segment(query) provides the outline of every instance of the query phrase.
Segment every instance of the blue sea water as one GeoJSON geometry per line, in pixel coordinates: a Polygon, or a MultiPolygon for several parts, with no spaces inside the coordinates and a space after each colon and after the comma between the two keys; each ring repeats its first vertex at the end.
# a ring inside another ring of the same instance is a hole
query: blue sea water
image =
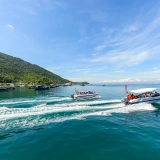
{"type": "MultiPolygon", "coordinates": [[[[43,91],[37,91],[23,87],[19,87],[14,90],[4,92],[0,92],[0,160],[147,160],[160,159],[160,103],[154,104],[148,104],[146,103],[126,106],[121,102],[121,98],[125,96],[124,85],[111,85],[97,85],[59,87],[43,91]],[[90,100],[88,101],[76,101],[70,98],[71,94],[73,94],[75,88],[80,91],[92,90],[98,92],[100,96],[99,99],[90,100]]],[[[160,91],[160,84],[130,84],[128,89],[151,88],[151,87],[156,88],[160,91]]]]}

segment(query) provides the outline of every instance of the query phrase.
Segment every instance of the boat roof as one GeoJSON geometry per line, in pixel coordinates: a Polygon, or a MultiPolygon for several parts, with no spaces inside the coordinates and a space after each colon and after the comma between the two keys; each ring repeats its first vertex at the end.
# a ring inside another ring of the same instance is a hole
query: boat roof
{"type": "Polygon", "coordinates": [[[148,92],[152,92],[158,89],[156,88],[142,88],[140,89],[135,90],[131,90],[128,92],[135,94],[140,94],[148,92]]]}
{"type": "Polygon", "coordinates": [[[82,92],[93,92],[89,90],[87,91],[79,91],[82,92]]]}

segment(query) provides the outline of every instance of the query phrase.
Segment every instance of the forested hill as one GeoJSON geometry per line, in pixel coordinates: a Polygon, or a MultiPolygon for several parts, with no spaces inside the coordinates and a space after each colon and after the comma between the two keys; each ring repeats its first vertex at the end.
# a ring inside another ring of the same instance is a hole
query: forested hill
{"type": "Polygon", "coordinates": [[[0,82],[3,83],[7,83],[24,82],[28,83],[26,82],[38,83],[38,82],[47,84],[48,83],[53,82],[51,83],[56,83],[60,84],[61,83],[66,83],[71,81],[64,79],[61,77],[43,68],[25,61],[19,58],[13,57],[6,54],[0,52],[0,82]]]}

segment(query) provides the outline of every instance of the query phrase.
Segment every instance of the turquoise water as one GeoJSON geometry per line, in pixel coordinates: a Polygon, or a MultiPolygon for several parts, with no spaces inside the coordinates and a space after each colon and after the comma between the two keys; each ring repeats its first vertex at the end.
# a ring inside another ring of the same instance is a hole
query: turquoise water
{"type": "MultiPolygon", "coordinates": [[[[63,87],[63,86],[44,91],[37,91],[23,87],[15,88],[17,89],[4,92],[0,92],[0,160],[73,160],[140,160],[160,159],[160,104],[138,104],[126,107],[120,100],[121,98],[125,96],[124,85],[108,85],[104,86],[100,85],[90,85],[88,86],[73,86],[63,87]],[[99,98],[91,101],[75,101],[70,98],[70,95],[74,93],[74,88],[80,91],[92,90],[98,92],[100,96],[99,98]]],[[[152,84],[134,84],[128,86],[131,89],[136,89],[146,87],[152,87],[157,88],[160,92],[160,85],[152,84]]]]}

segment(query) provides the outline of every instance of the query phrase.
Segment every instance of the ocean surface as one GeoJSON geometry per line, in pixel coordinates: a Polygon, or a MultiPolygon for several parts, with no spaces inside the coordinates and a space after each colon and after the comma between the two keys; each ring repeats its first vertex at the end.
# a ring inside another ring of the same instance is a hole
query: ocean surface
{"type": "MultiPolygon", "coordinates": [[[[103,85],[72,86],[52,88],[45,91],[36,91],[33,89],[29,89],[26,87],[18,87],[14,90],[0,92],[0,160],[160,160],[160,103],[150,104],[137,104],[126,107],[121,101],[122,97],[126,96],[124,89],[124,85],[110,85],[103,85]],[[73,93],[75,88],[80,91],[84,91],[91,90],[99,93],[99,99],[97,99],[86,101],[76,101],[70,98],[73,93]]],[[[160,92],[160,84],[128,84],[129,89],[150,88],[157,88],[160,92]]]]}

